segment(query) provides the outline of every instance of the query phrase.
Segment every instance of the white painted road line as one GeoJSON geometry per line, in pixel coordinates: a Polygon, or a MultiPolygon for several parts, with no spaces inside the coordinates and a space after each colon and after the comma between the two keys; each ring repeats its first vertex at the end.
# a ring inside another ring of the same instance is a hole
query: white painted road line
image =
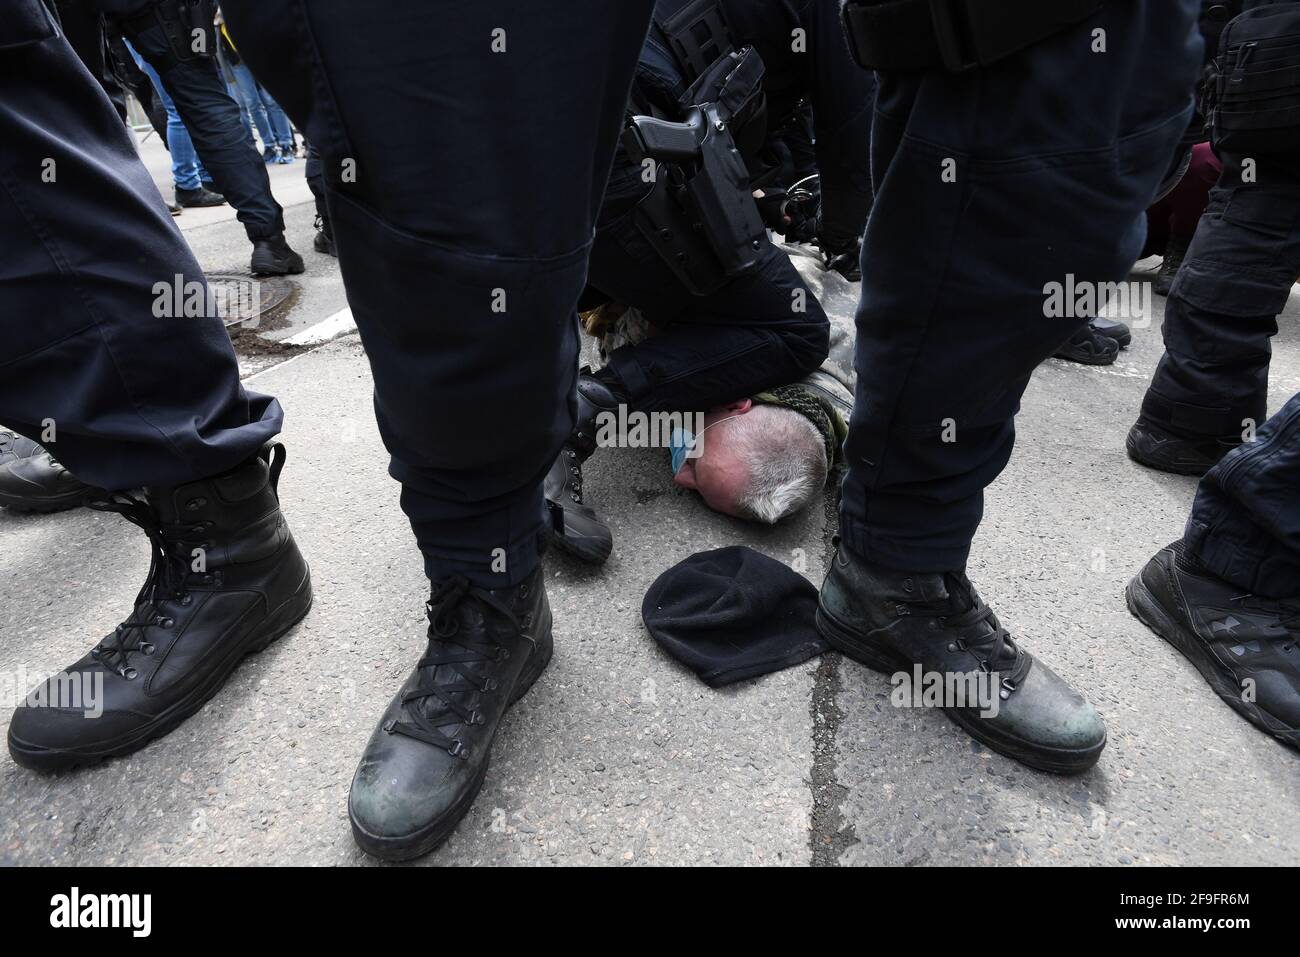
{"type": "Polygon", "coordinates": [[[321,321],[283,340],[289,344],[306,346],[323,343],[342,335],[355,331],[356,327],[350,308],[344,308],[321,321]]]}

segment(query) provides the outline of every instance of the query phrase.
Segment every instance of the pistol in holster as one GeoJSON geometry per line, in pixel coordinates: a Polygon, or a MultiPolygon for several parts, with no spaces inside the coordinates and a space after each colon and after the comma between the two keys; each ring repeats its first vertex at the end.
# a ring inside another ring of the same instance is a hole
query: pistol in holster
{"type": "Polygon", "coordinates": [[[634,210],[634,222],[645,239],[694,295],[709,294],[756,264],[766,232],[750,186],[748,168],[731,132],[731,113],[721,96],[718,101],[701,103],[686,109],[684,121],[675,122],[644,115],[631,116],[623,135],[623,145],[632,161],[655,171],[652,189],[634,210]]]}

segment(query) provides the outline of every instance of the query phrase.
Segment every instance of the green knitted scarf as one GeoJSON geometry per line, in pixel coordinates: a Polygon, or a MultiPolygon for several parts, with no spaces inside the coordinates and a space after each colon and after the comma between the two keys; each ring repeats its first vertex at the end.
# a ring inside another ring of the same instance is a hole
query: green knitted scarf
{"type": "Polygon", "coordinates": [[[823,438],[829,468],[835,468],[842,456],[842,446],[848,430],[838,410],[828,401],[798,383],[772,389],[752,396],[756,402],[788,408],[799,413],[812,422],[823,438]]]}

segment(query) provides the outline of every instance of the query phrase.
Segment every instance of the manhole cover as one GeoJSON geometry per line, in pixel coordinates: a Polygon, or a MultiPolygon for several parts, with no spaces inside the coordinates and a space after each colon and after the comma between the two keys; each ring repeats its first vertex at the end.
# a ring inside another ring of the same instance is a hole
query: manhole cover
{"type": "Polygon", "coordinates": [[[256,329],[264,319],[285,303],[294,290],[293,283],[281,277],[271,277],[259,280],[244,276],[214,274],[207,277],[211,297],[229,333],[233,336],[247,329],[256,329]]]}

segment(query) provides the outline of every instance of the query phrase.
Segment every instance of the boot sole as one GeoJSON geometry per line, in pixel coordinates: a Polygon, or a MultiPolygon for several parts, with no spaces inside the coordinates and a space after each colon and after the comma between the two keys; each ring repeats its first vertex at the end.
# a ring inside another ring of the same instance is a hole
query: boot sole
{"type": "Polygon", "coordinates": [[[297,624],[310,610],[313,600],[310,572],[306,572],[294,595],[268,616],[262,626],[246,636],[238,649],[216,668],[205,682],[151,723],[111,743],[101,743],[94,749],[48,749],[17,740],[10,731],[7,747],[15,762],[24,767],[39,771],[62,771],[96,764],[106,759],[130,754],[172,731],[185,720],[200,710],[221,688],[245,656],[263,651],[297,624]]]}
{"type": "Polygon", "coordinates": [[[0,492],[0,507],[5,507],[15,512],[46,514],[71,509],[81,506],[87,494],[87,490],[42,500],[36,500],[8,495],[0,492]]]}
{"type": "MultiPolygon", "coordinates": [[[[1094,747],[1084,750],[1050,749],[991,733],[986,722],[976,716],[970,716],[962,709],[942,707],[948,718],[975,739],[992,749],[1029,767],[1057,774],[1079,774],[1094,766],[1105,748],[1106,738],[1094,747]]],[[[873,670],[888,675],[901,671],[910,672],[914,663],[889,649],[884,649],[865,641],[823,608],[819,600],[816,616],[817,630],[835,649],[873,670]]]]}
{"type": "Polygon", "coordinates": [[[1290,728],[1252,702],[1243,701],[1240,689],[1225,678],[1218,662],[1199,638],[1175,620],[1142,581],[1140,573],[1130,581],[1125,592],[1127,606],[1132,614],[1158,636],[1171,645],[1194,666],[1214,691],[1228,706],[1257,727],[1294,748],[1300,748],[1300,729],[1290,728]]]}
{"type": "MultiPolygon", "coordinates": [[[[354,839],[359,847],[367,854],[388,862],[408,861],[427,855],[442,845],[451,835],[474,803],[482,787],[491,763],[490,752],[496,737],[495,731],[488,745],[489,755],[476,779],[457,802],[440,818],[421,829],[408,835],[388,836],[371,834],[358,824],[349,807],[349,819],[354,839]]],[[[553,656],[553,640],[531,661],[520,675],[507,706],[507,710],[525,696],[548,666],[553,656]]],[[[550,632],[552,620],[548,610],[545,631],[550,632]]]]}
{"type": "Polygon", "coordinates": [[[1200,459],[1156,459],[1148,456],[1140,447],[1131,432],[1126,439],[1126,453],[1131,460],[1142,466],[1166,473],[1199,477],[1204,475],[1216,463],[1206,463],[1200,459]]]}
{"type": "Polygon", "coordinates": [[[255,254],[250,261],[250,271],[254,276],[263,275],[291,275],[302,274],[305,270],[305,264],[301,257],[295,254],[293,258],[284,261],[271,257],[259,257],[255,254]]]}
{"type": "Polygon", "coordinates": [[[1069,353],[1061,352],[1053,354],[1053,358],[1091,366],[1101,366],[1114,364],[1118,358],[1118,354],[1105,356],[1101,356],[1090,353],[1069,353]]]}

